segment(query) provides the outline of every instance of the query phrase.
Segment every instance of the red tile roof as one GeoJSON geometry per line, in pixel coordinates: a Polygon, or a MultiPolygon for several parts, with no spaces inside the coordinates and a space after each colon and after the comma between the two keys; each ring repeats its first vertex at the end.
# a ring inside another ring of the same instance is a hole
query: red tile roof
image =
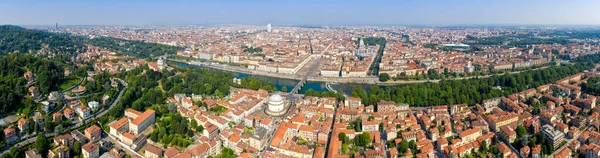
{"type": "Polygon", "coordinates": [[[95,150],[99,149],[99,145],[95,143],[90,142],[82,146],[82,149],[89,153],[93,152],[95,150]]]}
{"type": "Polygon", "coordinates": [[[151,109],[149,109],[147,110],[136,118],[132,120],[132,124],[139,125],[146,120],[151,116],[153,116],[155,113],[155,111],[151,109]]]}

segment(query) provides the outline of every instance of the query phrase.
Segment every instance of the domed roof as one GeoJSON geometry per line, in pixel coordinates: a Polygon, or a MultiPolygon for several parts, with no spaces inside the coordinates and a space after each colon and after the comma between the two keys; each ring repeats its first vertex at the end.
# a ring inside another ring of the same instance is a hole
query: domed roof
{"type": "Polygon", "coordinates": [[[283,100],[282,96],[278,94],[273,94],[275,95],[270,96],[269,100],[272,101],[279,101],[283,100]]]}

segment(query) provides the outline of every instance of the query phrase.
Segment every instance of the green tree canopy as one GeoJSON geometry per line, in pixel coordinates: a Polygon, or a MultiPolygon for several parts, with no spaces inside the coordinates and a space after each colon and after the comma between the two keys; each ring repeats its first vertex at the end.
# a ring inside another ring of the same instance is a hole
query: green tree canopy
{"type": "Polygon", "coordinates": [[[363,132],[363,133],[356,136],[355,140],[355,144],[358,146],[364,146],[362,147],[369,145],[371,143],[372,139],[369,133],[367,132],[363,132]]]}
{"type": "Polygon", "coordinates": [[[379,76],[379,81],[384,82],[388,81],[390,79],[390,75],[386,73],[381,73],[379,76]]]}
{"type": "Polygon", "coordinates": [[[46,136],[42,133],[38,133],[34,146],[37,150],[43,153],[47,153],[50,147],[50,143],[48,141],[46,136]]]}
{"type": "Polygon", "coordinates": [[[520,138],[525,135],[527,134],[527,132],[526,128],[522,125],[518,125],[516,129],[517,136],[520,138]]]}

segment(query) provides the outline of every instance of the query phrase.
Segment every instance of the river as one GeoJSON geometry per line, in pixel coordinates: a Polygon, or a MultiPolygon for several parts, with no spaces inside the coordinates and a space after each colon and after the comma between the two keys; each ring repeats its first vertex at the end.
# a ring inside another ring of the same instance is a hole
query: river
{"type": "MultiPolygon", "coordinates": [[[[220,71],[232,73],[238,78],[242,78],[253,77],[262,80],[274,83],[275,87],[280,90],[285,86],[290,91],[300,80],[296,80],[279,78],[263,76],[254,75],[243,73],[236,72],[232,72],[209,68],[210,69],[216,71],[220,71]]],[[[326,83],[322,82],[311,81],[307,81],[303,88],[298,92],[303,95],[307,90],[311,89],[315,91],[321,92],[328,91],[326,87],[326,83]]],[[[364,84],[349,84],[337,83],[330,86],[336,90],[342,89],[346,94],[350,93],[352,88],[355,87],[364,88],[365,90],[374,85],[364,84]]],[[[178,62],[173,61],[174,65],[185,68],[191,65],[186,63],[178,62]]],[[[207,68],[200,66],[196,65],[192,65],[191,66],[198,67],[207,68]]],[[[384,85],[379,87],[385,87],[384,85]]]]}

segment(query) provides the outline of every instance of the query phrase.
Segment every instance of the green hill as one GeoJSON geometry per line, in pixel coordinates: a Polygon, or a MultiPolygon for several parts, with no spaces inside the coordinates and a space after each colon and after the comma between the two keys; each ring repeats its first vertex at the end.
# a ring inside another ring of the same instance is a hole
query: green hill
{"type": "Polygon", "coordinates": [[[159,56],[165,54],[174,54],[178,51],[183,49],[182,47],[178,47],[155,43],[141,41],[129,40],[107,37],[102,37],[90,39],[79,36],[69,35],[71,34],[56,33],[38,30],[28,29],[17,26],[9,25],[0,25],[0,55],[16,52],[23,53],[30,53],[34,54],[43,53],[47,53],[56,55],[65,54],[72,54],[86,51],[87,47],[85,46],[88,44],[111,50],[117,52],[130,54],[142,58],[147,58],[151,56],[159,56]]]}
{"type": "Polygon", "coordinates": [[[54,33],[37,30],[27,29],[18,26],[6,25],[2,25],[0,28],[0,54],[5,54],[15,52],[26,53],[30,53],[47,52],[55,54],[71,54],[76,52],[85,50],[85,45],[82,37],[72,36],[66,34],[54,33]]]}

